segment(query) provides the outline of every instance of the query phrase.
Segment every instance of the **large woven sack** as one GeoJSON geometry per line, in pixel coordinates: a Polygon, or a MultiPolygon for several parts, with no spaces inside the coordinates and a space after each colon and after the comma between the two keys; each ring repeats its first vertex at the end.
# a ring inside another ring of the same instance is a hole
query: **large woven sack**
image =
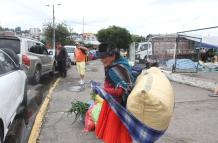
{"type": "Polygon", "coordinates": [[[136,81],[135,87],[134,87],[129,96],[127,102],[127,110],[132,113],[135,117],[147,126],[153,129],[161,131],[165,130],[168,126],[173,112],[174,104],[174,96],[172,87],[169,81],[166,77],[158,68],[153,67],[148,70],[142,72],[138,77],[136,81]]]}

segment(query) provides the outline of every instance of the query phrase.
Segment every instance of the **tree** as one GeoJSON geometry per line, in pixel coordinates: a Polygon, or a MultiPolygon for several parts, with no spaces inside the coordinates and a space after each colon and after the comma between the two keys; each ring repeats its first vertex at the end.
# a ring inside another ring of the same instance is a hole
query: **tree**
{"type": "Polygon", "coordinates": [[[21,27],[16,27],[15,30],[16,33],[21,33],[21,27]]]}
{"type": "Polygon", "coordinates": [[[144,37],[137,35],[132,35],[131,34],[132,42],[136,42],[137,43],[145,41],[145,37],[144,37]]]}
{"type": "Polygon", "coordinates": [[[14,32],[14,29],[10,28],[12,29],[6,28],[8,27],[5,28],[0,26],[0,31],[10,31],[14,32]]]}
{"type": "Polygon", "coordinates": [[[119,27],[115,26],[110,26],[110,27],[106,29],[100,29],[102,30],[98,31],[97,36],[98,40],[102,43],[103,42],[110,42],[114,45],[119,49],[128,49],[129,47],[130,42],[131,44],[131,36],[129,32],[129,31],[124,28],[119,27]]]}
{"type": "MultiPolygon", "coordinates": [[[[70,33],[68,29],[66,24],[64,23],[59,23],[55,28],[55,42],[61,42],[63,46],[64,45],[73,43],[73,41],[71,41],[69,37],[70,35],[70,33]]],[[[52,43],[52,39],[53,31],[52,23],[49,23],[45,24],[43,28],[45,37],[45,42],[48,43],[52,43]]]]}

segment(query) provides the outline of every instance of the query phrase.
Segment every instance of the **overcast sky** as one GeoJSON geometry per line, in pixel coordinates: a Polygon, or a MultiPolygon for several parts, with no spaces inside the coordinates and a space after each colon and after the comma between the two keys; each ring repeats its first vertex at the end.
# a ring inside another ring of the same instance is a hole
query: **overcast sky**
{"type": "Polygon", "coordinates": [[[82,19],[85,18],[85,32],[91,32],[95,33],[102,28],[106,28],[111,25],[115,25],[127,28],[132,34],[140,34],[138,35],[174,33],[179,31],[200,28],[214,26],[218,25],[218,0],[60,0],[53,1],[55,0],[2,0],[0,7],[0,26],[14,28],[21,25],[22,29],[27,29],[37,27],[42,28],[43,24],[52,20],[52,7],[44,6],[47,4],[62,4],[59,6],[55,6],[55,14],[57,22],[64,22],[75,31],[81,33],[82,31],[82,19]]]}

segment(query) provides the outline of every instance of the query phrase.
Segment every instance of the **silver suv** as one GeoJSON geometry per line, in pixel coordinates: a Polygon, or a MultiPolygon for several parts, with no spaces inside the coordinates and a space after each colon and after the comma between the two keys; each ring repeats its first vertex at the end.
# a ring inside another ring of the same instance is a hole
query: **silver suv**
{"type": "Polygon", "coordinates": [[[24,65],[26,66],[25,70],[29,79],[35,84],[39,83],[42,76],[49,73],[53,74],[55,69],[55,66],[54,57],[50,56],[50,55],[44,45],[44,44],[38,41],[32,39],[19,37],[13,36],[0,36],[0,49],[3,48],[8,48],[13,50],[19,57],[19,64],[24,65]]]}

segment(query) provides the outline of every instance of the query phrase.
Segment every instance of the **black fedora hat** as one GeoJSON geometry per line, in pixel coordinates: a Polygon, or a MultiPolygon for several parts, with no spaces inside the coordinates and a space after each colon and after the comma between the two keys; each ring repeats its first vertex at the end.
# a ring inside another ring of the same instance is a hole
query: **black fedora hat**
{"type": "Polygon", "coordinates": [[[98,51],[96,52],[97,58],[104,58],[105,57],[114,55],[117,51],[118,52],[117,48],[113,45],[115,44],[109,43],[101,43],[98,48],[98,51]]]}

